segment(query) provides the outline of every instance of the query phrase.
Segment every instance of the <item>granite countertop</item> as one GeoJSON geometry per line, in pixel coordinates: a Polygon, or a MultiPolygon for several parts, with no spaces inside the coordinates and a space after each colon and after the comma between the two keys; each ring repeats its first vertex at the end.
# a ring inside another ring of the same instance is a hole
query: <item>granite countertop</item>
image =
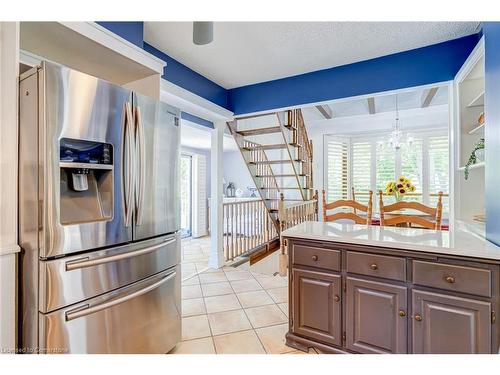
{"type": "Polygon", "coordinates": [[[453,225],[451,231],[438,231],[413,228],[371,226],[329,222],[330,223],[308,221],[284,231],[282,235],[288,238],[298,238],[340,243],[346,243],[415,251],[430,253],[500,261],[500,247],[488,241],[484,237],[465,229],[463,225],[453,225]]]}

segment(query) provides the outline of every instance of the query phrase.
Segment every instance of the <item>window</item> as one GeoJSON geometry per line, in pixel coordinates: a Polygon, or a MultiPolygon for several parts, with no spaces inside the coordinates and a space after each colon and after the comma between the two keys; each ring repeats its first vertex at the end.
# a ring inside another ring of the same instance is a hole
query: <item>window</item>
{"type": "MultiPolygon", "coordinates": [[[[325,136],[326,154],[325,177],[328,201],[343,199],[349,196],[352,187],[355,191],[357,200],[367,203],[369,190],[377,194],[379,190],[385,190],[386,183],[402,175],[410,179],[416,188],[415,195],[407,196],[406,200],[414,200],[433,206],[437,204],[437,193],[441,190],[444,194],[449,194],[449,148],[447,132],[443,130],[438,130],[431,132],[419,132],[415,135],[411,146],[404,144],[399,151],[395,151],[387,143],[387,134],[378,134],[359,136],[350,136],[339,137],[330,135],[325,136]]],[[[443,211],[447,213],[449,205],[448,197],[443,197],[443,211]]],[[[394,198],[387,197],[383,200],[392,203],[394,198]]],[[[374,195],[374,205],[378,204],[378,199],[374,195]]]]}
{"type": "MultiPolygon", "coordinates": [[[[401,166],[401,174],[411,180],[416,189],[414,193],[419,194],[423,194],[422,187],[422,165],[423,161],[422,156],[423,139],[415,138],[410,147],[408,144],[403,144],[400,150],[401,166]]],[[[406,200],[414,200],[423,203],[423,195],[417,195],[413,196],[408,196],[406,200]]]]}
{"type": "Polygon", "coordinates": [[[361,141],[363,142],[352,142],[351,148],[352,150],[352,183],[356,188],[357,200],[364,203],[368,202],[368,197],[367,193],[371,190],[371,177],[372,163],[371,144],[368,142],[361,141]]]}
{"type": "MultiPolygon", "coordinates": [[[[429,137],[429,177],[430,205],[437,205],[437,197],[435,194],[441,191],[444,193],[448,193],[449,189],[449,154],[448,136],[436,136],[434,137],[429,137]]],[[[449,197],[443,197],[443,210],[448,212],[449,206],[449,197]]]]}
{"type": "Polygon", "coordinates": [[[326,160],[327,170],[326,178],[327,186],[327,201],[330,201],[342,199],[348,199],[348,178],[347,174],[348,170],[348,141],[343,139],[336,138],[327,140],[327,162],[326,160]]]}

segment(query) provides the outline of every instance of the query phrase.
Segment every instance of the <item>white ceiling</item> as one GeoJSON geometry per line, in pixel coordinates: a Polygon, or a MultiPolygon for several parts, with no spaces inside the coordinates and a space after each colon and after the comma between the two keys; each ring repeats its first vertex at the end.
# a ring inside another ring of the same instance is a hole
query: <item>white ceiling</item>
{"type": "Polygon", "coordinates": [[[435,129],[447,127],[449,119],[448,94],[448,86],[439,86],[428,106],[422,107],[422,103],[431,87],[410,89],[391,93],[372,95],[375,105],[375,113],[370,115],[367,97],[336,100],[323,104],[329,107],[333,115],[332,119],[326,119],[314,105],[302,108],[304,119],[309,131],[330,134],[348,134],[390,130],[394,126],[396,114],[395,109],[395,100],[397,95],[402,130],[417,129],[435,129]]]}
{"type": "MultiPolygon", "coordinates": [[[[205,150],[211,150],[211,136],[209,128],[202,128],[201,126],[197,125],[185,120],[181,120],[181,146],[186,147],[205,150]]],[[[228,152],[233,151],[238,151],[238,148],[232,136],[225,134],[223,142],[223,150],[228,152]]]]}
{"type": "Polygon", "coordinates": [[[192,43],[192,22],[144,22],[145,41],[225,88],[231,88],[285,77],[369,59],[433,44],[471,34],[477,31],[478,22],[214,22],[214,42],[200,47],[192,43]]]}
{"type": "MultiPolygon", "coordinates": [[[[386,94],[378,94],[373,96],[375,107],[375,113],[394,112],[396,108],[396,94],[398,98],[398,107],[400,111],[411,109],[420,109],[422,106],[423,99],[428,92],[428,88],[415,88],[417,89],[406,90],[402,92],[386,94]]],[[[369,114],[368,100],[365,98],[355,98],[351,99],[346,99],[336,100],[323,104],[329,107],[334,118],[367,115],[369,114]]],[[[440,86],[428,106],[429,107],[446,105],[448,102],[448,88],[445,86],[440,86]]],[[[325,120],[325,117],[319,112],[317,108],[313,106],[302,108],[305,121],[325,120]]]]}

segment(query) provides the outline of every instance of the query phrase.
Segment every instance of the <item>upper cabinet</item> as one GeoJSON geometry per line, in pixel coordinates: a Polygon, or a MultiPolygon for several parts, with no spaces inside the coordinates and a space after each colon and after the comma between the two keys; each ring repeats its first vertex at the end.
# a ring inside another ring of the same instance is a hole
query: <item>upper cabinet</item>
{"type": "Polygon", "coordinates": [[[94,22],[20,22],[20,38],[21,62],[28,66],[38,64],[37,60],[48,60],[137,91],[143,94],[159,99],[161,76],[166,63],[134,44],[122,38],[94,22]]]}
{"type": "Polygon", "coordinates": [[[455,113],[453,145],[454,149],[455,189],[455,218],[476,225],[484,232],[485,192],[485,169],[484,148],[485,126],[487,126],[487,119],[484,114],[485,82],[485,72],[484,39],[481,39],[456,76],[454,85],[455,97],[454,103],[455,113]]]}

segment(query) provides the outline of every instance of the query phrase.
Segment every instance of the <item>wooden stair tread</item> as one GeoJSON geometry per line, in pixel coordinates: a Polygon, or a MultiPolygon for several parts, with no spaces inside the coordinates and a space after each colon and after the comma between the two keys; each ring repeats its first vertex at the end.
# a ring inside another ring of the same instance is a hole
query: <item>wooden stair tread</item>
{"type": "Polygon", "coordinates": [[[254,129],[237,131],[235,132],[243,136],[249,136],[254,135],[267,134],[281,132],[281,130],[280,126],[275,126],[271,127],[262,128],[254,129]]]}
{"type": "Polygon", "coordinates": [[[250,164],[277,164],[290,163],[293,161],[289,159],[285,159],[287,160],[276,160],[258,161],[254,161],[248,163],[250,164]]]}
{"type": "Polygon", "coordinates": [[[244,147],[241,149],[247,150],[245,151],[261,150],[265,150],[282,149],[286,148],[286,144],[272,144],[268,145],[262,145],[251,147],[244,147]]]}
{"type": "Polygon", "coordinates": [[[290,160],[292,159],[286,159],[282,160],[274,160],[256,161],[252,161],[248,163],[251,164],[256,164],[254,165],[261,164],[281,164],[295,162],[299,162],[303,163],[306,161],[304,160],[296,159],[290,160]]]}
{"type": "MultiPolygon", "coordinates": [[[[293,174],[274,174],[274,177],[294,177],[297,175],[293,174]]],[[[308,174],[298,174],[299,177],[306,177],[311,176],[308,174]]],[[[263,178],[267,177],[271,177],[273,176],[259,175],[254,176],[257,177],[263,178]]]]}

